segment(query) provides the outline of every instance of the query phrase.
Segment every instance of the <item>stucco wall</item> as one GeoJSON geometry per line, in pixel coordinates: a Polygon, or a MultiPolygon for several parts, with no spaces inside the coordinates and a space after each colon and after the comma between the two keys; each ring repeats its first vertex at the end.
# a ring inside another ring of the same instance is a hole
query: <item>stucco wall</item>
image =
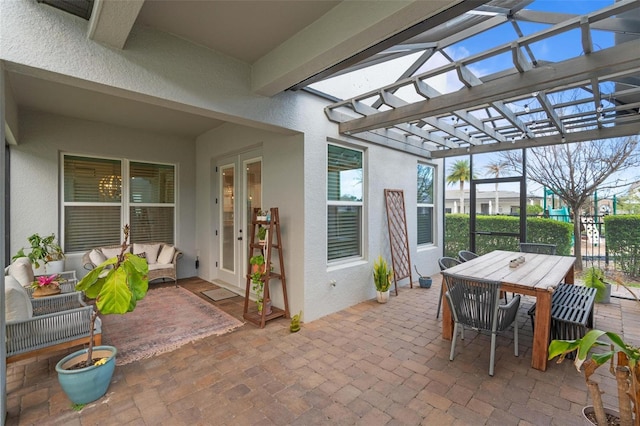
{"type": "MultiPolygon", "coordinates": [[[[197,178],[198,182],[197,213],[197,247],[202,256],[198,275],[204,279],[211,280],[218,278],[218,271],[214,263],[218,258],[219,235],[215,236],[215,227],[219,219],[214,197],[218,197],[214,167],[218,159],[232,155],[240,155],[248,150],[259,152],[263,159],[263,207],[279,207],[283,249],[289,304],[291,309],[303,309],[304,291],[304,239],[301,231],[304,227],[303,180],[303,140],[302,135],[289,136],[232,124],[226,124],[199,137],[197,143],[197,178]]],[[[283,303],[280,286],[276,284],[271,286],[273,302],[275,306],[282,307],[283,303]]]]}
{"type": "MultiPolygon", "coordinates": [[[[11,255],[27,243],[26,237],[36,232],[46,236],[53,232],[60,238],[62,230],[57,227],[60,221],[59,204],[60,152],[66,152],[81,155],[91,155],[175,164],[178,171],[177,207],[179,220],[176,230],[176,245],[185,253],[179,264],[178,272],[180,277],[195,276],[195,198],[195,141],[183,138],[133,130],[106,124],[35,112],[26,111],[20,114],[20,145],[11,147],[11,255]]],[[[80,276],[84,275],[79,253],[67,255],[67,269],[76,269],[80,276]]]]}
{"type": "Polygon", "coordinates": [[[211,235],[212,187],[211,165],[214,159],[252,144],[263,147],[266,204],[281,208],[285,243],[290,257],[287,266],[292,311],[304,310],[304,320],[309,321],[373,297],[375,293],[371,278],[372,261],[379,253],[389,256],[383,195],[383,188],[405,189],[412,259],[424,275],[437,271],[438,248],[415,250],[415,189],[416,157],[375,146],[354,142],[366,151],[367,197],[365,215],[365,256],[363,261],[335,267],[327,266],[326,186],[327,138],[338,138],[336,125],[328,121],[323,111],[326,101],[303,92],[284,92],[268,99],[250,92],[250,66],[202,47],[193,45],[173,36],[146,29],[135,28],[123,51],[104,47],[86,38],[86,21],[45,8],[30,0],[3,3],[3,24],[0,30],[0,59],[6,60],[8,69],[63,83],[225,120],[230,123],[202,135],[194,146],[177,140],[100,124],[67,119],[26,115],[27,122],[20,125],[22,145],[16,149],[11,196],[17,203],[11,241],[20,241],[33,232],[58,232],[56,215],[36,215],[32,209],[43,202],[57,206],[57,149],[106,154],[112,152],[138,159],[181,162],[193,167],[180,166],[180,221],[178,245],[187,253],[180,276],[196,274],[192,265],[197,249],[205,263],[197,273],[208,279],[215,275],[210,263],[212,248],[201,237],[211,235]],[[30,184],[19,181],[26,175],[33,177],[30,184]],[[34,192],[22,200],[16,200],[27,190],[34,192]]]}

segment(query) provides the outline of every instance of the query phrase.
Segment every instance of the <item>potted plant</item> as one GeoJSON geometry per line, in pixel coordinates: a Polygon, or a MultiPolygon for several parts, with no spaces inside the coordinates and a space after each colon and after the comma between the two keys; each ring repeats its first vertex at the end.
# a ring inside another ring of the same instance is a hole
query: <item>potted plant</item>
{"type": "Polygon", "coordinates": [[[419,277],[419,284],[420,288],[430,288],[432,284],[432,278],[429,276],[422,276],[415,265],[414,264],[414,268],[419,277]]]}
{"type": "Polygon", "coordinates": [[[64,254],[60,246],[55,239],[55,233],[45,237],[41,237],[37,232],[26,239],[31,243],[29,248],[21,248],[12,258],[12,260],[22,257],[28,257],[34,268],[34,272],[41,267],[41,264],[45,266],[44,273],[61,273],[64,269],[64,254]],[[30,250],[26,254],[25,250],[30,250]]]}
{"type": "Polygon", "coordinates": [[[266,222],[268,221],[268,217],[270,212],[267,210],[258,210],[256,216],[257,214],[257,221],[262,221],[266,222]]]}
{"type": "Polygon", "coordinates": [[[56,368],[60,385],[71,400],[77,404],[85,404],[101,397],[106,393],[115,367],[116,348],[111,346],[94,346],[94,325],[97,314],[123,314],[134,310],[138,301],[145,297],[148,287],[148,265],[146,260],[131,253],[127,253],[129,233],[129,228],[127,224],[124,228],[124,239],[120,255],[107,260],[88,273],[76,286],[76,290],[83,291],[88,298],[95,299],[96,312],[92,315],[89,347],[66,356],[57,363],[56,368]]]}
{"type": "Polygon", "coordinates": [[[250,258],[250,263],[252,267],[251,279],[252,283],[252,289],[256,294],[256,303],[259,314],[261,313],[264,307],[266,311],[265,314],[268,315],[271,313],[271,303],[269,299],[265,301],[263,300],[264,288],[264,281],[263,277],[266,269],[265,260],[263,255],[257,255],[250,258]]]}
{"type": "Polygon", "coordinates": [[[583,413],[588,420],[598,425],[618,424],[616,423],[608,423],[607,417],[619,417],[620,425],[638,425],[640,421],[640,370],[640,347],[629,345],[616,333],[597,330],[590,330],[582,339],[572,340],[553,340],[549,347],[549,359],[559,356],[558,363],[563,361],[566,355],[577,350],[574,363],[579,372],[583,366],[585,379],[589,393],[593,402],[593,406],[584,407],[583,413]],[[617,384],[619,412],[603,407],[602,393],[597,382],[590,379],[596,369],[606,363],[610,363],[609,369],[614,376],[617,384]],[[591,358],[587,360],[588,353],[595,347],[607,348],[604,352],[592,353],[591,358]],[[604,336],[608,337],[609,342],[604,342],[597,340],[604,336]]]}
{"type": "Polygon", "coordinates": [[[393,272],[389,268],[386,260],[379,256],[377,260],[374,263],[374,268],[373,272],[374,282],[377,292],[377,301],[380,303],[387,303],[389,296],[389,292],[393,276],[393,272]]]}
{"type": "Polygon", "coordinates": [[[595,266],[592,266],[584,272],[583,279],[586,287],[595,288],[596,290],[596,302],[606,304],[610,303],[611,289],[611,284],[605,281],[605,275],[603,270],[595,266]]]}
{"type": "Polygon", "coordinates": [[[62,291],[59,286],[60,282],[59,281],[60,277],[58,274],[38,276],[36,279],[37,280],[32,283],[31,288],[34,289],[33,293],[33,297],[43,297],[58,294],[62,291]]]}
{"type": "Polygon", "coordinates": [[[258,228],[257,235],[259,242],[260,245],[265,245],[266,243],[266,237],[268,228],[263,226],[259,226],[258,228]]]}

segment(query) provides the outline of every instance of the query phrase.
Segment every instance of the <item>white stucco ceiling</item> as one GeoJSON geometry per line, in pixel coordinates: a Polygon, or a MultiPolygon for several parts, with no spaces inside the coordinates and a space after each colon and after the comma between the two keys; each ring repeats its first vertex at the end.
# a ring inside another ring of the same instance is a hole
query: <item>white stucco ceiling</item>
{"type": "MultiPolygon", "coordinates": [[[[130,0],[95,0],[91,18],[86,25],[89,40],[120,50],[127,56],[127,41],[140,27],[170,34],[243,62],[251,69],[251,86],[256,95],[273,96],[298,83],[369,49],[373,49],[388,38],[457,4],[462,4],[461,0],[433,0],[428,2],[417,0],[390,2],[368,1],[364,2],[317,0],[293,1],[271,0],[252,1],[130,0]]],[[[109,95],[102,91],[91,91],[81,85],[64,84],[37,73],[20,73],[10,68],[7,79],[19,108],[43,111],[153,131],[169,132],[191,137],[223,123],[210,117],[204,117],[181,110],[109,95]],[[160,121],[149,117],[164,117],[160,121]]],[[[65,15],[45,4],[37,4],[49,13],[65,15]]]]}

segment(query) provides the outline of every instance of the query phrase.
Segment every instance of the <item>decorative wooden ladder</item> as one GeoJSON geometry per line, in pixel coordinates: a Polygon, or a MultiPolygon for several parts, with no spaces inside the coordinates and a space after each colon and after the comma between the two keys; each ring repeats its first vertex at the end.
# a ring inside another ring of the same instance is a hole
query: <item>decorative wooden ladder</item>
{"type": "Polygon", "coordinates": [[[270,220],[258,220],[258,216],[259,208],[254,208],[252,215],[252,225],[251,238],[249,246],[249,259],[258,251],[263,255],[265,260],[264,269],[261,279],[263,282],[263,308],[261,312],[249,310],[249,298],[252,281],[252,266],[249,261],[246,279],[246,286],[243,318],[263,328],[264,328],[267,321],[281,317],[290,318],[288,303],[282,243],[278,208],[274,207],[270,209],[270,220]],[[279,280],[282,286],[282,290],[284,305],[284,309],[272,307],[271,312],[267,316],[266,301],[270,300],[270,284],[271,280],[279,280]],[[266,241],[263,246],[257,240],[257,232],[261,226],[267,227],[266,241]],[[277,270],[272,262],[272,254],[274,250],[278,252],[276,255],[278,259],[277,264],[277,270]]]}

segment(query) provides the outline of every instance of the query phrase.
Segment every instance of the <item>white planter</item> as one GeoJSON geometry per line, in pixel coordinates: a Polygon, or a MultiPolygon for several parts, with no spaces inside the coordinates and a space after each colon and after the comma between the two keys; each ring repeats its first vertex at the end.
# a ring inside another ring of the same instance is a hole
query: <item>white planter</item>
{"type": "Polygon", "coordinates": [[[390,290],[388,290],[383,292],[377,291],[377,301],[380,303],[387,303],[389,296],[390,290]]]}
{"type": "Polygon", "coordinates": [[[50,261],[44,265],[45,273],[46,275],[59,274],[63,272],[64,272],[65,262],[63,258],[62,260],[50,261]]]}

